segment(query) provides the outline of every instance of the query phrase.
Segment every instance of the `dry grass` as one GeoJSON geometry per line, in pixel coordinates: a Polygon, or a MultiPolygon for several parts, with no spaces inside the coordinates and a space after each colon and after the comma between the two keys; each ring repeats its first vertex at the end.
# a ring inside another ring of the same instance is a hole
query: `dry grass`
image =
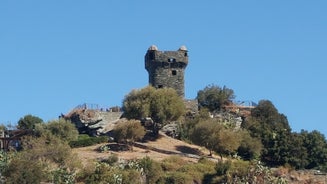
{"type": "MultiPolygon", "coordinates": [[[[99,152],[98,147],[109,144],[105,143],[87,147],[79,148],[74,148],[73,150],[78,156],[82,162],[83,165],[86,166],[94,163],[94,161],[106,159],[112,154],[117,154],[118,158],[126,160],[143,158],[147,156],[154,160],[159,161],[176,155],[183,159],[184,161],[189,162],[197,162],[201,156],[205,156],[209,154],[208,150],[202,147],[194,145],[178,140],[172,138],[164,135],[162,135],[157,139],[152,141],[148,141],[143,143],[136,143],[141,146],[135,146],[132,151],[115,151],[111,150],[106,152],[99,152]]],[[[276,169],[274,173],[276,175],[287,179],[290,184],[327,184],[327,176],[318,176],[309,171],[295,171],[288,168],[279,167],[281,168],[276,169]]],[[[217,160],[221,157],[215,155],[211,158],[214,160],[217,160]]]]}
{"type": "MultiPolygon", "coordinates": [[[[119,159],[129,160],[132,159],[139,159],[147,156],[155,160],[160,161],[164,159],[173,155],[177,155],[181,156],[185,160],[193,162],[197,162],[198,158],[209,154],[209,151],[202,147],[194,145],[169,137],[165,135],[161,134],[159,138],[155,140],[145,141],[147,142],[138,143],[134,146],[133,151],[116,151],[110,150],[106,152],[99,152],[98,150],[99,146],[108,145],[108,143],[105,143],[87,147],[77,148],[72,149],[78,156],[82,161],[84,165],[94,161],[108,158],[109,155],[114,153],[118,155],[119,159]]],[[[218,157],[214,155],[213,159],[218,159],[218,157]]]]}

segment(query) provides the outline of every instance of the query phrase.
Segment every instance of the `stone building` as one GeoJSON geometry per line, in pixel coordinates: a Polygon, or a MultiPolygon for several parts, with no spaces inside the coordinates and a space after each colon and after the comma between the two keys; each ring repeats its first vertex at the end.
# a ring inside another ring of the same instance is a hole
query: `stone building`
{"type": "Polygon", "coordinates": [[[145,56],[145,68],[149,74],[149,84],[157,88],[171,88],[175,89],[180,96],[184,98],[184,71],[188,63],[188,52],[186,47],[182,46],[176,51],[159,51],[155,45],[149,46],[149,48],[145,56]]]}

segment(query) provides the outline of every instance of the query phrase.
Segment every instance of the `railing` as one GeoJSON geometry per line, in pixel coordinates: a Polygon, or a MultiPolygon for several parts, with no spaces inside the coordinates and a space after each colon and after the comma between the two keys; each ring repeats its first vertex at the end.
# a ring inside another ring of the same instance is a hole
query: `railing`
{"type": "Polygon", "coordinates": [[[74,108],[75,109],[83,109],[96,110],[100,111],[115,112],[120,112],[121,110],[121,108],[116,106],[117,107],[110,107],[97,104],[85,103],[80,105],[79,105],[74,108]]]}

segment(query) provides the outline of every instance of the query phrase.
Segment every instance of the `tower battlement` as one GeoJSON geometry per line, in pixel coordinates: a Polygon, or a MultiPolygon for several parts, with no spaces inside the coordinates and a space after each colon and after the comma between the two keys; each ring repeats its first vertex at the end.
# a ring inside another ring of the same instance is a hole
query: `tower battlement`
{"type": "Polygon", "coordinates": [[[155,45],[149,46],[149,48],[145,56],[145,68],[149,74],[149,84],[157,88],[171,88],[175,89],[180,96],[184,98],[184,71],[188,63],[188,52],[185,46],[181,46],[177,51],[159,51],[155,45]]]}

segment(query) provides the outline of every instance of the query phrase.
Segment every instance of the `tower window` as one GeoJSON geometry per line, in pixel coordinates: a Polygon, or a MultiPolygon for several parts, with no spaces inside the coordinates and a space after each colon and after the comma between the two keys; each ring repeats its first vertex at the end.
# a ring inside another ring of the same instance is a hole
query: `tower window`
{"type": "Polygon", "coordinates": [[[186,58],[188,56],[187,52],[185,52],[184,55],[186,58]]]}
{"type": "Polygon", "coordinates": [[[149,59],[151,60],[155,59],[155,55],[154,52],[150,52],[149,55],[149,59]]]}
{"type": "Polygon", "coordinates": [[[169,57],[168,62],[176,62],[176,59],[172,58],[170,58],[169,57]]]}
{"type": "Polygon", "coordinates": [[[176,75],[177,73],[177,71],[176,70],[172,70],[172,75],[176,75]]]}
{"type": "Polygon", "coordinates": [[[158,85],[158,88],[163,88],[163,85],[158,85]]]}

